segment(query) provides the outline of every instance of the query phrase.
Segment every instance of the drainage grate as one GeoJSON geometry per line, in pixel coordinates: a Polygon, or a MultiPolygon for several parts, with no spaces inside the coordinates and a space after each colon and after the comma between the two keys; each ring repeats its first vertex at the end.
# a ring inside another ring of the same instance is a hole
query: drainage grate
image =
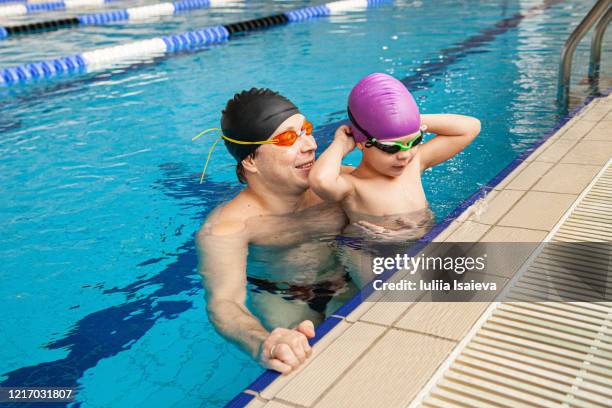
{"type": "Polygon", "coordinates": [[[556,244],[540,246],[517,274],[504,298],[510,301],[493,303],[478,323],[410,406],[451,408],[456,407],[612,407],[612,302],[593,302],[594,298],[610,299],[612,283],[610,243],[612,239],[612,160],[610,160],[574,204],[545,240],[556,244]],[[564,301],[534,302],[539,293],[546,300],[557,298],[564,301]],[[593,295],[592,286],[599,288],[601,293],[593,295]]]}

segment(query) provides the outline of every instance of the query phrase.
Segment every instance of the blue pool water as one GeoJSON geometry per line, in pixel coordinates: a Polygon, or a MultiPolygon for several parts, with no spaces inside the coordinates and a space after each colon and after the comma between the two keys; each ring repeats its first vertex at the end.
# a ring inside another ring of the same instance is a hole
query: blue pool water
{"type": "MultiPolygon", "coordinates": [[[[212,140],[189,141],[200,130],[218,125],[220,111],[234,92],[254,86],[270,87],[290,97],[314,124],[320,152],[329,142],[334,129],[343,118],[348,92],[361,77],[374,71],[386,72],[404,81],[426,113],[451,112],[477,116],[483,123],[483,132],[463,154],[425,174],[425,190],[439,220],[560,121],[554,104],[559,47],[594,1],[447,1],[397,1],[391,5],[279,27],[235,38],[226,44],[131,69],[122,69],[53,82],[0,90],[0,231],[2,335],[0,339],[0,385],[78,386],[77,407],[123,407],[220,406],[263,372],[254,362],[216,334],[204,311],[203,291],[197,271],[193,235],[211,209],[239,192],[231,158],[220,148],[214,154],[206,184],[198,185],[199,171],[212,140]],[[541,11],[522,17],[517,15],[544,3],[541,11]]],[[[82,28],[6,40],[0,44],[1,67],[75,53],[97,47],[261,16],[305,6],[305,1],[247,1],[235,6],[200,10],[155,22],[82,28]]],[[[588,56],[586,43],[579,49],[576,61],[584,62],[588,56]]],[[[575,78],[580,79],[586,72],[584,64],[577,64],[575,78]]],[[[352,153],[346,163],[357,164],[359,153],[352,153]]],[[[610,50],[606,48],[603,63],[608,66],[610,50]]]]}

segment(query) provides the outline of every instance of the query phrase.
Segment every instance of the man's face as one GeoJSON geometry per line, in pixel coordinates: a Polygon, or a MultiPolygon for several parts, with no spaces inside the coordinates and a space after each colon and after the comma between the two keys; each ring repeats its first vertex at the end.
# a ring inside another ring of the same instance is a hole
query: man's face
{"type": "MultiPolygon", "coordinates": [[[[372,147],[363,149],[363,159],[368,165],[370,167],[379,173],[389,177],[397,177],[401,175],[417,153],[418,145],[409,150],[401,150],[397,153],[391,154],[384,152],[373,146],[372,147]]],[[[388,140],[406,143],[418,136],[419,132],[394,139],[388,140]]]]}
{"type": "MultiPolygon", "coordinates": [[[[279,188],[296,192],[300,192],[304,191],[309,187],[308,180],[308,175],[314,163],[315,153],[317,146],[313,136],[304,134],[298,138],[292,146],[277,146],[273,144],[265,144],[260,147],[254,160],[258,171],[264,180],[269,183],[272,183],[279,188]]],[[[275,131],[270,137],[273,137],[289,130],[292,130],[299,134],[304,126],[305,119],[303,115],[299,114],[295,114],[284,121],[275,131]]]]}

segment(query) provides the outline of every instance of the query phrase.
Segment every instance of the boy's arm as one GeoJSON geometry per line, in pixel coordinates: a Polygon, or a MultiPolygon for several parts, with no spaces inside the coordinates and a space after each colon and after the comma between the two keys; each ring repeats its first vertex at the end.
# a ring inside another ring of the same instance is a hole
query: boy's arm
{"type": "Polygon", "coordinates": [[[309,182],[310,186],[315,193],[326,201],[331,201],[335,202],[340,201],[353,192],[354,187],[344,167],[341,163],[344,156],[354,149],[355,145],[354,140],[350,134],[350,127],[343,125],[336,132],[334,140],[331,144],[316,161],[309,175],[309,182]]]}
{"type": "Polygon", "coordinates": [[[421,171],[434,166],[451,158],[461,151],[472,142],[475,137],[479,134],[481,128],[480,121],[474,117],[451,114],[425,114],[421,116],[421,123],[427,126],[427,131],[438,135],[431,140],[423,144],[419,149],[421,156],[421,171]]]}

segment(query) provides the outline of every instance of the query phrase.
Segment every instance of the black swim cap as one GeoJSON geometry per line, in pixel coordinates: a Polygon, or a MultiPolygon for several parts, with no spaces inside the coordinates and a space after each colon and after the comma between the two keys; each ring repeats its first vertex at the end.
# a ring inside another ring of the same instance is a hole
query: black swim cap
{"type": "MultiPolygon", "coordinates": [[[[269,89],[253,88],[234,95],[233,99],[230,99],[222,113],[221,126],[224,135],[233,139],[248,142],[266,141],[271,136],[281,123],[291,116],[299,113],[298,108],[289,100],[276,92],[269,89]]],[[[254,144],[244,145],[234,143],[224,139],[225,145],[232,156],[240,162],[262,145],[254,144]]]]}

